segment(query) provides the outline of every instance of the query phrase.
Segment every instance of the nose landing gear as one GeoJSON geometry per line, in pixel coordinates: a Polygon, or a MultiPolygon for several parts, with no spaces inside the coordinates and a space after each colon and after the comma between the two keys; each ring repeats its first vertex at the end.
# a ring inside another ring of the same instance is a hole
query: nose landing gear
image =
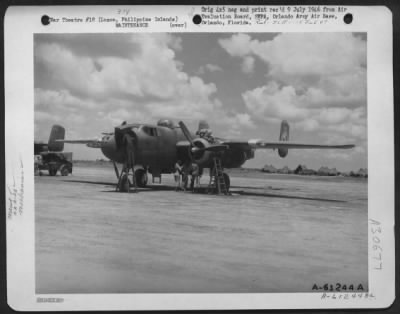
{"type": "Polygon", "coordinates": [[[124,149],[125,155],[125,161],[120,174],[118,173],[118,169],[114,161],[114,167],[116,174],[118,178],[118,182],[116,187],[116,191],[125,192],[130,192],[130,188],[131,184],[129,178],[132,177],[132,185],[136,193],[137,187],[136,177],[134,169],[135,162],[134,149],[134,142],[135,140],[130,134],[126,133],[123,135],[122,144],[124,149]]]}
{"type": "Polygon", "coordinates": [[[121,173],[118,178],[118,182],[116,187],[116,191],[123,192],[130,192],[130,187],[133,186],[134,188],[134,192],[138,191],[137,190],[136,176],[134,175],[133,168],[128,168],[125,164],[122,169],[121,173]],[[129,171],[132,170],[132,173],[129,171]]]}
{"type": "MultiPolygon", "coordinates": [[[[117,173],[118,182],[117,184],[116,191],[123,192],[130,192],[130,187],[134,187],[134,191],[136,192],[138,187],[142,188],[146,187],[148,180],[148,178],[146,170],[141,168],[135,170],[135,172],[132,168],[128,168],[124,165],[120,175],[117,173]]],[[[114,162],[114,166],[116,170],[117,171],[119,170],[115,167],[117,167],[114,162]]]]}

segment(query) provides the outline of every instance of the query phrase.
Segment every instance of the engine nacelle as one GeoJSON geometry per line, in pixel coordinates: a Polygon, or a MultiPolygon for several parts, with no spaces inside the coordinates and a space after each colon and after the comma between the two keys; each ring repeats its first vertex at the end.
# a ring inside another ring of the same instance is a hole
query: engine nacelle
{"type": "MultiPolygon", "coordinates": [[[[251,158],[251,151],[247,151],[247,152],[240,150],[229,150],[224,156],[223,161],[223,165],[228,168],[238,168],[244,164],[247,159],[251,158]]],[[[254,157],[254,152],[252,153],[253,157],[254,157]]]]}
{"type": "Polygon", "coordinates": [[[279,150],[278,148],[278,153],[281,158],[282,158],[286,157],[288,153],[288,149],[286,148],[280,148],[279,150]]]}
{"type": "Polygon", "coordinates": [[[211,161],[213,153],[209,151],[205,150],[196,151],[196,148],[201,149],[206,148],[210,146],[210,144],[206,139],[202,138],[197,138],[193,140],[193,147],[191,152],[192,160],[201,167],[201,166],[205,166],[211,161]]]}

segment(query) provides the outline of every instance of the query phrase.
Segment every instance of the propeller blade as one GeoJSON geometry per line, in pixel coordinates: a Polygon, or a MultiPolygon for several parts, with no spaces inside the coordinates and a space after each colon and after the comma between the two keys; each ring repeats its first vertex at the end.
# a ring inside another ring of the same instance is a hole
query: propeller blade
{"type": "Polygon", "coordinates": [[[181,120],[179,123],[179,125],[182,131],[185,136],[186,139],[190,142],[191,146],[194,146],[193,139],[190,133],[190,132],[186,126],[181,120]]]}

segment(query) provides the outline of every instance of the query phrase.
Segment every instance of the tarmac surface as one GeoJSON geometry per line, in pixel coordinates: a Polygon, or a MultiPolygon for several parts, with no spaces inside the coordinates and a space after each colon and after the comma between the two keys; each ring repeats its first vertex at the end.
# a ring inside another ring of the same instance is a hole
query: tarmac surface
{"type": "MultiPolygon", "coordinates": [[[[242,172],[231,172],[231,196],[220,196],[187,192],[175,192],[172,175],[163,175],[163,182],[151,188],[139,189],[138,193],[115,193],[116,178],[111,164],[103,165],[74,165],[73,175],[66,177],[35,176],[35,219],[36,293],[168,293],[303,292],[312,292],[313,285],[338,284],[357,287],[361,284],[366,292],[368,288],[367,207],[367,180],[336,177],[312,177],[242,172]]],[[[208,182],[208,174],[201,179],[205,186],[208,182]]]]}

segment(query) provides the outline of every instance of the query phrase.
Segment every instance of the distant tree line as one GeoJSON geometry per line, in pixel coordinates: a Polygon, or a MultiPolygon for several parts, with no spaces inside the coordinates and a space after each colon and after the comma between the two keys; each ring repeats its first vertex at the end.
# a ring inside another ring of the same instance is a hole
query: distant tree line
{"type": "Polygon", "coordinates": [[[312,169],[308,168],[304,165],[298,165],[294,170],[290,169],[286,166],[280,169],[275,168],[273,165],[265,165],[260,171],[268,173],[289,174],[306,175],[329,176],[340,176],[359,177],[368,178],[368,168],[361,168],[357,171],[343,172],[338,171],[336,168],[331,168],[322,166],[317,170],[312,169]]]}

